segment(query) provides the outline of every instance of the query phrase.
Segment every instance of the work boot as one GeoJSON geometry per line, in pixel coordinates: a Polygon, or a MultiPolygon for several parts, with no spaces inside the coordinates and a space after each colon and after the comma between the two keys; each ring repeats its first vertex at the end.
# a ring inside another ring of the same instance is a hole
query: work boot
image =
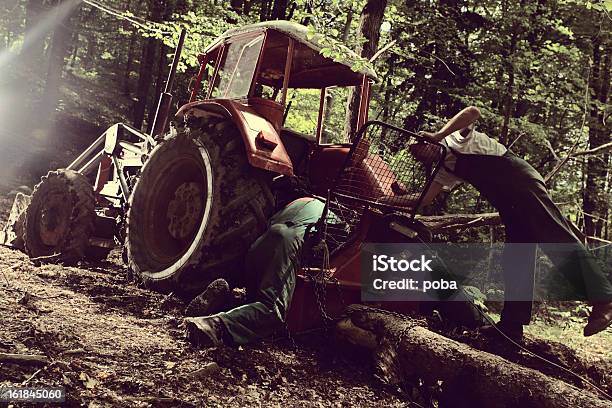
{"type": "Polygon", "coordinates": [[[211,316],[205,317],[185,318],[186,331],[185,334],[186,338],[193,344],[198,347],[207,348],[222,345],[231,345],[231,338],[225,326],[219,317],[211,316]]]}
{"type": "Polygon", "coordinates": [[[487,337],[491,338],[500,339],[504,339],[507,337],[516,343],[522,344],[523,340],[523,325],[519,323],[511,322],[507,322],[502,320],[495,325],[487,325],[483,326],[478,329],[480,333],[487,337]]]}
{"type": "Polygon", "coordinates": [[[591,336],[600,332],[604,330],[612,324],[612,301],[610,302],[592,302],[592,311],[589,317],[588,322],[584,329],[584,336],[591,336]]]}
{"type": "Polygon", "coordinates": [[[225,310],[229,304],[231,294],[229,286],[225,279],[219,278],[210,283],[206,289],[199,295],[191,301],[185,310],[185,316],[193,317],[202,316],[209,316],[225,310]]]}

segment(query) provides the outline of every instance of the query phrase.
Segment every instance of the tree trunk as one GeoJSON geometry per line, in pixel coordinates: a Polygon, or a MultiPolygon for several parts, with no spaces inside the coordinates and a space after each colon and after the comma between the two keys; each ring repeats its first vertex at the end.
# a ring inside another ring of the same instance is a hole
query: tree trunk
{"type": "Polygon", "coordinates": [[[123,89],[124,95],[129,96],[131,92],[130,87],[130,79],[134,57],[134,51],[137,35],[136,29],[133,29],[130,38],[128,48],[127,58],[123,78],[123,89]]]}
{"type": "Polygon", "coordinates": [[[48,35],[47,31],[42,29],[39,25],[42,16],[45,10],[44,0],[27,0],[25,7],[26,12],[25,17],[25,35],[23,44],[21,49],[20,54],[25,63],[34,63],[43,59],[43,56],[45,41],[48,35]]]}
{"type": "Polygon", "coordinates": [[[353,19],[354,13],[352,6],[350,3],[349,8],[345,22],[342,35],[342,43],[347,44],[353,19]]]}
{"type": "Polygon", "coordinates": [[[422,381],[424,388],[437,389],[436,396],[441,407],[539,407],[543,408],[610,407],[609,403],[586,391],[532,369],[515,364],[499,356],[478,350],[428,330],[413,319],[398,317],[364,306],[350,306],[348,312],[349,317],[336,326],[338,336],[357,346],[371,351],[381,377],[394,384],[406,382],[417,385],[422,381]]]}
{"type": "Polygon", "coordinates": [[[70,52],[69,63],[68,65],[70,71],[74,68],[78,54],[79,46],[79,36],[77,31],[76,30],[73,32],[72,41],[72,49],[70,52]]]}
{"type": "Polygon", "coordinates": [[[286,19],[288,2],[287,0],[274,0],[274,3],[272,11],[271,19],[274,20],[282,20],[286,19]]]}
{"type": "Polygon", "coordinates": [[[261,1],[260,18],[260,22],[263,22],[269,20],[269,12],[270,8],[271,0],[263,0],[261,1]]]}
{"type": "MultiPolygon", "coordinates": [[[[323,123],[325,124],[329,123],[329,121],[333,112],[333,106],[335,102],[335,96],[330,92],[326,93],[325,109],[323,119],[323,123]]],[[[346,18],[342,36],[342,41],[346,46],[350,32],[350,27],[352,22],[353,16],[353,11],[352,6],[348,12],[346,18]]],[[[321,136],[321,143],[327,143],[331,142],[327,139],[327,132],[324,132],[321,136]]]]}
{"type": "Polygon", "coordinates": [[[230,6],[233,10],[239,14],[242,14],[243,12],[243,0],[230,0],[230,6]]]}
{"type": "MultiPolygon", "coordinates": [[[[590,113],[589,136],[589,149],[594,149],[605,144],[611,140],[609,131],[604,124],[605,118],[604,106],[608,103],[610,84],[610,61],[611,47],[609,41],[602,41],[599,35],[593,39],[593,71],[590,86],[593,97],[590,113]]],[[[607,218],[606,181],[608,174],[609,153],[601,156],[593,156],[588,158],[586,172],[586,181],[583,199],[583,210],[585,214],[585,232],[587,236],[597,237],[602,235],[604,222],[607,218]]]]}
{"type": "Polygon", "coordinates": [[[243,15],[247,16],[250,14],[253,2],[253,0],[245,0],[243,6],[243,15]]]}
{"type": "Polygon", "coordinates": [[[49,61],[44,92],[42,100],[41,109],[45,118],[54,111],[58,103],[60,83],[64,67],[66,57],[69,50],[73,27],[72,17],[74,13],[73,3],[68,0],[60,0],[56,3],[57,17],[57,26],[53,33],[52,41],[49,53],[49,61]]]}
{"type": "Polygon", "coordinates": [[[508,82],[507,83],[502,105],[503,109],[503,122],[499,138],[501,144],[508,146],[509,142],[508,140],[509,122],[512,111],[513,103],[513,94],[515,78],[514,65],[512,58],[515,52],[518,39],[516,29],[514,29],[511,38],[510,49],[506,57],[507,63],[508,82]]]}
{"type": "MultiPolygon", "coordinates": [[[[142,52],[142,56],[140,64],[139,77],[137,88],[137,101],[134,108],[134,119],[133,123],[135,128],[141,129],[145,118],[145,112],[152,82],[152,75],[153,71],[157,46],[157,40],[153,38],[148,38],[144,43],[142,52]]],[[[149,16],[150,21],[160,22],[164,7],[164,2],[160,1],[152,1],[150,6],[151,10],[149,16]]]]}
{"type": "Polygon", "coordinates": [[[148,115],[149,119],[147,125],[147,132],[150,133],[152,129],[153,122],[154,116],[156,112],[158,101],[166,75],[165,69],[167,64],[167,59],[165,51],[166,46],[161,42],[159,49],[159,54],[154,94],[151,97],[148,109],[148,115]]]}
{"type": "MultiPolygon", "coordinates": [[[[365,43],[357,48],[356,52],[366,59],[372,58],[378,47],[380,36],[380,28],[384,18],[384,14],[387,4],[387,0],[368,0],[361,14],[359,26],[358,41],[365,39],[365,43]]],[[[358,113],[359,115],[359,105],[361,94],[359,87],[355,87],[350,90],[346,116],[344,134],[348,136],[350,140],[356,132],[358,113]]]]}

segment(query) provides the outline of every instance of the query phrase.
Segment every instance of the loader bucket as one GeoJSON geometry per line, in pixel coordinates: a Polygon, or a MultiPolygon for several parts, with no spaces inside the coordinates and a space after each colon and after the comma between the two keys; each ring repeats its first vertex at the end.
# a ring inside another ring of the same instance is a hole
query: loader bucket
{"type": "Polygon", "coordinates": [[[7,222],[4,228],[0,233],[0,244],[3,245],[12,247],[20,250],[24,250],[24,242],[23,238],[24,228],[25,211],[29,204],[30,204],[31,196],[18,192],[15,197],[7,222]]]}

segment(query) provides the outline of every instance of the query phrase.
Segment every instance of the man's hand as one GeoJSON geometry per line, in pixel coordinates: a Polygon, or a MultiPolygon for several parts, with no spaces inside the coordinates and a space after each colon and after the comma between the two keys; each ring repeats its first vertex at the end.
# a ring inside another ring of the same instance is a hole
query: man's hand
{"type": "Polygon", "coordinates": [[[386,195],[379,198],[376,202],[382,204],[390,205],[398,207],[410,208],[414,208],[419,197],[419,195],[413,194],[407,194],[403,195],[386,195]]]}
{"type": "Polygon", "coordinates": [[[429,141],[434,142],[438,142],[444,138],[440,136],[436,131],[435,133],[423,131],[418,131],[417,135],[429,141]]]}

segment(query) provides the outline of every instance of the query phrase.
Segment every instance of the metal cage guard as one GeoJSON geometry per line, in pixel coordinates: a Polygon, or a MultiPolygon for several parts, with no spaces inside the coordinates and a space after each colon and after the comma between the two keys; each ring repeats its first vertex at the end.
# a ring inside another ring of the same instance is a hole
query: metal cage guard
{"type": "Polygon", "coordinates": [[[367,121],[359,130],[348,154],[328,194],[327,203],[319,224],[324,224],[324,238],[335,247],[334,251],[346,245],[356,233],[364,212],[372,208],[376,209],[383,213],[401,213],[413,221],[426,193],[443,163],[447,149],[443,144],[429,141],[413,132],[379,121],[367,121]],[[410,198],[411,206],[393,204],[392,200],[403,197],[410,198]]]}

